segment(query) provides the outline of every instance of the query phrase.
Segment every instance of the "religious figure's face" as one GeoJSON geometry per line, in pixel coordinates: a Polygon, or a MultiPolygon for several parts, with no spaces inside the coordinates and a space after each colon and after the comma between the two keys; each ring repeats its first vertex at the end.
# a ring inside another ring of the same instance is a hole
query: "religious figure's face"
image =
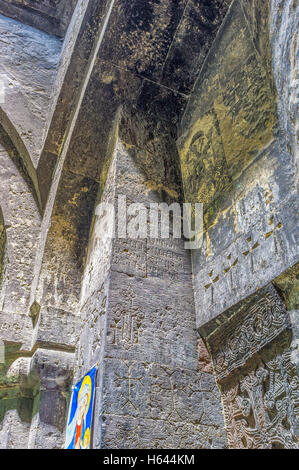
{"type": "Polygon", "coordinates": [[[88,394],[85,394],[85,395],[82,401],[79,411],[78,415],[77,424],[80,425],[83,419],[87,408],[88,400],[88,394]]]}

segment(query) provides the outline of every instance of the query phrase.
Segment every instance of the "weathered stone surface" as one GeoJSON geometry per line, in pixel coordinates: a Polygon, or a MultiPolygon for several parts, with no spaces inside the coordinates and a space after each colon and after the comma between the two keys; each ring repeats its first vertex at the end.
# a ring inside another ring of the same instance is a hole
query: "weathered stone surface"
{"type": "Polygon", "coordinates": [[[17,403],[11,403],[13,410],[6,410],[5,417],[3,421],[1,421],[0,428],[0,449],[23,449],[27,448],[28,436],[30,425],[27,421],[27,423],[19,416],[18,412],[15,408],[17,403]]]}
{"type": "Polygon", "coordinates": [[[212,353],[216,374],[219,380],[229,376],[234,369],[242,367],[247,362],[249,358],[255,355],[269,343],[282,333],[286,328],[290,328],[290,321],[283,302],[273,287],[269,286],[253,297],[249,297],[245,302],[241,302],[241,308],[234,307],[233,312],[226,312],[226,317],[229,321],[218,327],[217,330],[210,335],[208,341],[212,353]],[[246,304],[250,302],[251,306],[248,308],[246,304]],[[230,314],[233,315],[230,319],[230,314]]]}
{"type": "Polygon", "coordinates": [[[54,308],[44,306],[39,313],[39,320],[32,342],[33,347],[39,346],[40,347],[46,348],[46,346],[55,347],[59,350],[59,349],[71,352],[75,351],[78,334],[79,322],[77,316],[73,315],[70,313],[54,308]],[[63,336],[61,333],[63,330],[63,336]]]}
{"type": "Polygon", "coordinates": [[[187,3],[180,23],[177,29],[173,40],[168,52],[167,58],[164,64],[162,78],[162,84],[187,94],[192,90],[197,77],[221,25],[224,17],[231,3],[231,0],[206,0],[204,1],[192,0],[187,3]]]}
{"type": "Polygon", "coordinates": [[[41,448],[45,447],[52,448],[61,448],[64,436],[64,427],[67,411],[67,402],[66,397],[69,392],[72,378],[73,355],[62,352],[37,349],[31,357],[16,359],[7,371],[5,379],[1,374],[0,390],[1,404],[1,426],[0,430],[1,444],[5,448],[41,448]]]}
{"type": "Polygon", "coordinates": [[[25,349],[29,347],[31,341],[32,329],[32,323],[30,318],[26,315],[14,314],[10,311],[9,313],[1,311],[0,313],[1,317],[1,324],[0,328],[2,341],[13,342],[23,345],[25,349]]]}
{"type": "Polygon", "coordinates": [[[67,414],[67,395],[69,394],[71,386],[74,355],[70,353],[38,349],[33,356],[30,364],[31,373],[39,383],[39,387],[37,393],[34,397],[32,418],[28,444],[28,448],[62,448],[64,437],[64,430],[67,414]]]}
{"type": "MultiPolygon", "coordinates": [[[[24,141],[34,166],[36,167],[44,141],[48,118],[52,90],[61,52],[61,41],[22,23],[0,15],[1,52],[0,79],[4,102],[0,103],[2,109],[15,128],[20,138],[24,141]]],[[[6,125],[5,119],[1,117],[1,123],[6,125]]]]}
{"type": "Polygon", "coordinates": [[[44,248],[42,268],[39,274],[36,296],[36,300],[40,303],[70,312],[75,314],[80,295],[80,284],[83,271],[83,261],[84,251],[88,243],[88,237],[94,204],[98,189],[98,183],[86,177],[65,170],[62,174],[51,218],[51,225],[48,229],[46,244],[44,248]],[[79,211],[81,217],[76,217],[79,211]]]}
{"type": "Polygon", "coordinates": [[[225,444],[225,439],[219,430],[199,425],[195,426],[191,424],[181,423],[171,423],[160,420],[149,420],[134,418],[130,418],[124,423],[122,417],[117,417],[107,416],[104,421],[105,433],[105,440],[103,444],[103,448],[118,449],[152,449],[188,449],[215,448],[223,448],[225,444]],[[214,441],[215,447],[212,446],[214,441]],[[216,440],[215,433],[217,434],[216,440]]]}
{"type": "Polygon", "coordinates": [[[0,295],[0,308],[6,312],[25,314],[29,310],[30,292],[30,286],[32,281],[33,269],[35,254],[40,227],[40,216],[38,208],[30,187],[20,173],[18,168],[5,148],[1,145],[0,152],[0,165],[1,185],[0,190],[3,219],[6,229],[6,241],[4,257],[5,266],[3,271],[0,295]]]}
{"type": "Polygon", "coordinates": [[[270,33],[272,56],[273,72],[278,95],[278,99],[277,106],[279,119],[283,136],[293,154],[298,169],[298,66],[299,68],[298,34],[299,14],[297,2],[291,1],[271,0],[270,33]]]}
{"type": "Polygon", "coordinates": [[[98,369],[92,440],[94,448],[295,448],[298,444],[298,253],[297,140],[298,2],[290,0],[135,1],[113,0],[43,1],[0,0],[0,27],[2,34],[0,82],[0,289],[0,448],[62,448],[71,387],[96,363],[98,369]],[[113,214],[123,216],[118,197],[126,198],[127,229],[138,231],[131,204],[142,204],[146,212],[152,203],[204,202],[204,235],[201,249],[186,251],[183,238],[150,236],[148,219],[142,236],[132,239],[127,231],[112,239],[107,230],[113,214]],[[102,212],[101,202],[112,204],[102,212]]]}
{"type": "Polygon", "coordinates": [[[2,211],[0,206],[0,283],[2,282],[2,278],[4,267],[4,262],[3,264],[4,259],[5,247],[6,237],[6,233],[4,221],[2,211]]]}
{"type": "Polygon", "coordinates": [[[291,360],[296,368],[298,376],[299,370],[299,297],[298,293],[299,289],[299,277],[298,275],[299,265],[298,263],[291,268],[287,270],[281,275],[275,279],[274,284],[283,296],[290,318],[293,335],[292,339],[292,343],[290,347],[291,353],[291,360]]]}
{"type": "Polygon", "coordinates": [[[6,0],[0,0],[0,12],[5,15],[13,18],[24,23],[42,30],[48,33],[57,35],[61,37],[64,36],[74,10],[77,0],[6,0]]]}
{"type": "Polygon", "coordinates": [[[213,374],[213,369],[212,367],[210,355],[206,346],[202,338],[198,338],[198,359],[199,369],[201,372],[205,372],[209,374],[213,374]]]}
{"type": "Polygon", "coordinates": [[[293,156],[282,137],[276,112],[276,96],[273,87],[273,79],[269,71],[270,50],[269,35],[265,38],[265,24],[269,15],[267,5],[258,3],[252,11],[235,1],[224,22],[201,73],[181,123],[179,146],[185,197],[189,201],[205,203],[205,231],[203,249],[192,252],[195,281],[195,294],[198,326],[202,326],[235,303],[261,287],[297,261],[297,251],[294,242],[297,224],[296,169],[293,156]],[[261,31],[256,31],[259,10],[262,21],[261,31]],[[226,57],[230,57],[230,67],[227,67],[226,57]]]}
{"type": "Polygon", "coordinates": [[[207,341],[213,360],[217,380],[220,386],[224,407],[225,419],[229,445],[233,448],[294,448],[299,445],[296,437],[298,426],[298,377],[296,373],[296,369],[292,363],[290,346],[291,336],[290,319],[283,302],[274,287],[270,285],[265,289],[243,301],[234,310],[233,314],[227,313],[227,318],[214,332],[207,337],[207,341]]]}
{"type": "MultiPolygon", "coordinates": [[[[152,132],[149,123],[154,120],[154,125],[164,119],[164,126],[159,126],[159,135],[166,134],[164,146],[169,133],[175,135],[174,124],[178,121],[180,113],[185,105],[186,95],[171,93],[171,90],[184,91],[191,87],[195,79],[195,70],[185,85],[186,77],[182,74],[175,78],[173,70],[176,66],[177,54],[170,44],[176,44],[175,35],[179,27],[183,41],[188,34],[181,25],[186,6],[187,17],[190,9],[185,0],[179,2],[148,2],[138,1],[128,4],[122,1],[107,2],[78,2],[73,19],[73,28],[67,35],[59,73],[57,80],[52,119],[38,169],[42,201],[44,205],[48,196],[54,169],[62,147],[68,124],[75,114],[75,105],[80,99],[82,89],[85,93],[82,116],[78,115],[77,128],[78,140],[86,143],[86,149],[81,151],[76,147],[76,154],[89,152],[93,146],[92,142],[95,137],[94,131],[90,140],[91,130],[96,127],[97,140],[95,144],[102,157],[106,152],[106,143],[116,107],[123,105],[134,109],[128,111],[134,116],[139,113],[143,122],[139,123],[139,132],[146,132],[146,136],[152,132]],[[94,71],[91,76],[89,66],[93,60],[91,55],[97,51],[98,63],[94,63],[94,71]],[[101,111],[95,120],[94,108],[101,111]],[[135,99],[138,107],[133,106],[135,99]],[[163,104],[167,99],[167,107],[163,104]]],[[[211,19],[208,9],[203,7],[201,14],[204,24],[212,24],[213,34],[216,34],[228,5],[226,1],[218,5],[222,13],[217,14],[215,9],[211,19]]],[[[189,62],[197,63],[197,48],[189,53],[189,62]]],[[[210,39],[205,36],[201,61],[207,52],[210,39]]],[[[133,118],[133,123],[129,120],[130,130],[134,137],[134,127],[140,121],[133,118]]],[[[85,162],[89,156],[91,164],[96,156],[85,155],[85,162]]],[[[150,145],[160,145],[155,136],[150,145]]]]}
{"type": "Polygon", "coordinates": [[[59,68],[54,86],[51,110],[51,118],[43,149],[37,170],[42,203],[44,208],[47,201],[54,176],[54,172],[58,159],[63,151],[67,151],[68,143],[67,134],[71,133],[76,123],[76,115],[81,105],[93,66],[93,57],[94,49],[101,41],[100,31],[106,19],[106,7],[110,1],[96,2],[89,0],[79,0],[72,19],[72,23],[65,38],[59,68]]]}
{"type": "Polygon", "coordinates": [[[100,57],[117,65],[122,68],[126,68],[140,75],[154,80],[159,78],[167,53],[172,41],[187,2],[187,0],[180,0],[176,1],[172,0],[158,1],[151,0],[147,1],[141,0],[134,0],[129,3],[124,0],[116,0],[114,4],[110,21],[104,38],[102,50],[100,52],[100,57]]]}
{"type": "Polygon", "coordinates": [[[250,32],[239,2],[234,2],[226,18],[209,54],[211,60],[207,60],[198,79],[181,123],[179,146],[181,159],[185,196],[189,201],[198,201],[209,204],[225,190],[228,190],[232,180],[236,180],[255,158],[273,139],[273,128],[275,121],[275,96],[263,66],[250,38],[250,32]],[[201,162],[200,155],[205,155],[205,159],[201,162]]]}

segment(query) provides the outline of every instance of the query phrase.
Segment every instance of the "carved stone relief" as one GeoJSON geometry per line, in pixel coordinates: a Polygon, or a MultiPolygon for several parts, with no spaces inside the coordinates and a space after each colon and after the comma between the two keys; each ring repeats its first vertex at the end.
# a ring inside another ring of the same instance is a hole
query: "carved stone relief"
{"type": "Polygon", "coordinates": [[[257,352],[281,333],[284,329],[290,325],[288,316],[283,302],[273,286],[268,286],[252,305],[248,308],[244,308],[244,304],[241,305],[241,309],[237,309],[231,319],[218,329],[209,338],[210,347],[213,354],[215,369],[217,376],[219,380],[225,378],[234,370],[243,365],[257,352]]]}
{"type": "Polygon", "coordinates": [[[276,341],[272,344],[257,358],[241,371],[241,375],[236,374],[229,380],[221,385],[222,395],[224,407],[229,446],[233,448],[294,448],[299,445],[295,435],[296,419],[298,412],[299,397],[298,388],[298,378],[295,373],[295,369],[290,360],[290,352],[288,352],[287,332],[285,332],[282,339],[276,341]]]}
{"type": "Polygon", "coordinates": [[[237,309],[237,313],[208,337],[208,344],[212,354],[214,367],[219,387],[221,389],[229,447],[234,448],[298,448],[298,441],[296,434],[296,420],[298,419],[299,405],[298,379],[295,368],[291,361],[291,332],[288,314],[280,297],[271,284],[261,291],[258,298],[254,297],[254,304],[248,307],[247,301],[237,309]]]}

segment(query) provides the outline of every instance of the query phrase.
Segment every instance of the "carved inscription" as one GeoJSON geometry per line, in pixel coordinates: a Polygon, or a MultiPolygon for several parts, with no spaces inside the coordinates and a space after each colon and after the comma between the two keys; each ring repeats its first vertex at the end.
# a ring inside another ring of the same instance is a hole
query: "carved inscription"
{"type": "Polygon", "coordinates": [[[182,255],[171,250],[166,250],[157,246],[149,246],[147,252],[147,274],[150,276],[160,277],[164,279],[166,278],[174,280],[180,280],[180,275],[186,273],[187,271],[184,261],[184,257],[182,255]]]}

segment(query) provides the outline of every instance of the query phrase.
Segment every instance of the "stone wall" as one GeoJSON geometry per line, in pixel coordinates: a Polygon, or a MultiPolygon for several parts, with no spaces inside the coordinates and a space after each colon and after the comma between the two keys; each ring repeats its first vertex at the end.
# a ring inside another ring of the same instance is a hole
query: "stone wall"
{"type": "Polygon", "coordinates": [[[288,1],[272,0],[270,3],[271,7],[269,24],[270,28],[270,36],[272,55],[273,72],[278,96],[277,106],[281,132],[288,146],[289,150],[293,154],[298,168],[298,66],[298,58],[299,54],[298,47],[298,7],[297,2],[289,0],[288,1]]]}
{"type": "Polygon", "coordinates": [[[0,287],[0,309],[7,312],[23,314],[29,313],[30,301],[30,287],[32,280],[33,269],[38,238],[40,233],[40,228],[41,218],[36,201],[32,192],[32,186],[30,186],[30,180],[26,179],[20,172],[20,163],[13,152],[13,148],[8,140],[1,139],[3,143],[0,147],[0,163],[1,185],[0,189],[2,214],[6,233],[6,240],[5,251],[2,251],[2,260],[4,256],[4,266],[1,286],[0,287]]]}
{"type": "Polygon", "coordinates": [[[0,0],[0,12],[17,20],[51,34],[54,34],[60,37],[64,37],[76,4],[77,0],[6,0],[0,0]]]}
{"type": "Polygon", "coordinates": [[[4,257],[5,251],[6,233],[5,226],[2,211],[0,207],[0,283],[2,282],[2,278],[4,267],[4,257]]]}
{"type": "Polygon", "coordinates": [[[0,76],[2,91],[5,100],[1,105],[0,121],[11,134],[13,128],[25,145],[35,168],[37,166],[46,132],[53,85],[59,61],[62,44],[60,40],[17,21],[0,15],[0,33],[2,38],[0,76]]]}
{"type": "MultiPolygon", "coordinates": [[[[295,265],[298,260],[297,243],[297,154],[296,131],[297,121],[295,85],[296,55],[296,34],[291,34],[299,20],[297,3],[261,2],[234,1],[230,8],[198,78],[181,122],[178,146],[180,154],[185,200],[203,203],[205,228],[203,248],[192,253],[197,324],[212,356],[217,381],[221,389],[229,446],[243,448],[297,447],[297,386],[295,353],[296,331],[291,329],[291,322],[284,303],[269,283],[278,276],[290,279],[285,273],[294,266],[293,273],[297,272],[295,265]]],[[[280,281],[281,292],[285,299],[290,285],[296,286],[295,273],[288,282],[280,281]]]]}
{"type": "MultiPolygon", "coordinates": [[[[277,100],[273,80],[267,65],[271,61],[269,37],[267,43],[262,28],[260,41],[263,45],[263,55],[268,54],[267,61],[259,52],[252,37],[255,33],[253,19],[250,24],[244,12],[245,7],[242,2],[236,1],[232,5],[199,77],[182,120],[178,144],[181,158],[182,174],[186,201],[204,203],[205,223],[204,249],[192,252],[195,281],[195,291],[198,325],[203,325],[229,307],[267,283],[296,262],[297,256],[294,235],[296,231],[296,169],[293,152],[289,149],[283,137],[277,113],[277,100]]],[[[268,15],[267,3],[263,2],[260,17],[268,15]]],[[[266,16],[265,23],[270,19],[266,16]]]]}

